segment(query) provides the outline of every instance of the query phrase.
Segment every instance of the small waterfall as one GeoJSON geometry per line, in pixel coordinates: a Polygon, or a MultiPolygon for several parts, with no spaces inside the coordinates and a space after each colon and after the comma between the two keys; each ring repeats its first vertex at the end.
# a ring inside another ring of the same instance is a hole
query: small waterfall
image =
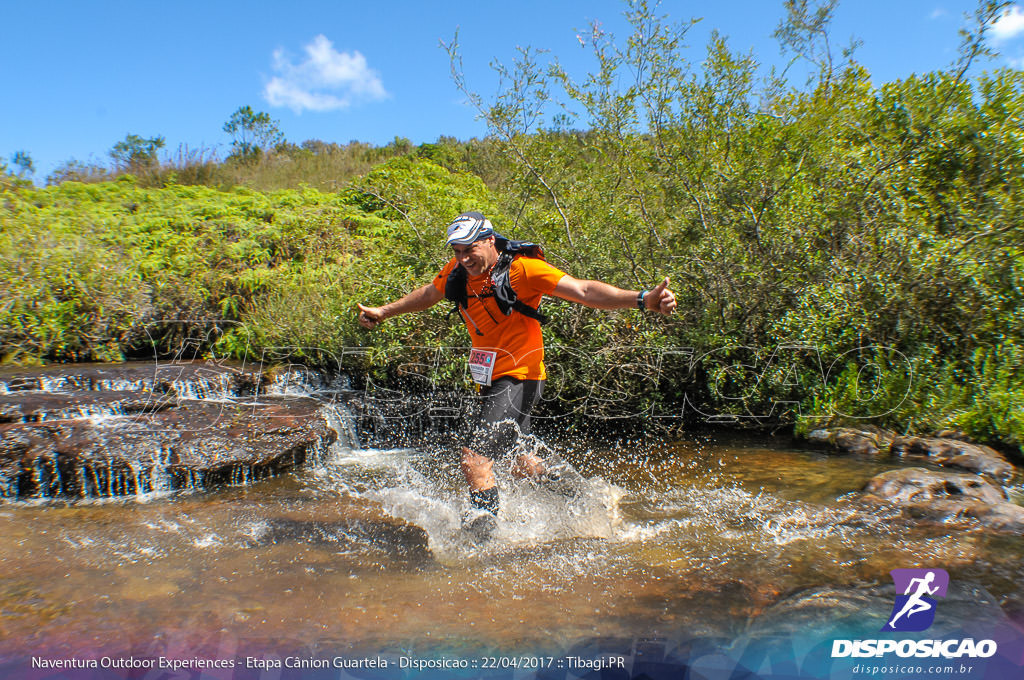
{"type": "Polygon", "coordinates": [[[0,379],[0,413],[16,430],[6,432],[0,443],[0,500],[131,497],[141,498],[179,491],[195,491],[221,485],[247,486],[308,461],[323,461],[335,440],[339,446],[358,447],[356,421],[342,400],[349,384],[346,376],[327,376],[294,365],[270,373],[198,362],[189,364],[102,366],[75,366],[59,372],[8,374],[0,379]],[[240,459],[231,450],[252,451],[252,462],[240,459]],[[201,433],[207,430],[218,435],[205,439],[201,433]]]}
{"type": "Polygon", "coordinates": [[[329,403],[323,407],[322,412],[329,428],[337,434],[336,446],[352,449],[359,448],[360,444],[354,417],[351,411],[346,407],[337,403],[329,403]]]}
{"type": "Polygon", "coordinates": [[[347,392],[351,389],[351,383],[347,375],[331,376],[299,366],[295,365],[269,372],[265,389],[265,394],[269,396],[306,396],[324,394],[335,394],[347,392]]]}
{"type": "Polygon", "coordinates": [[[107,403],[88,403],[76,405],[69,408],[55,410],[43,413],[38,422],[45,422],[55,420],[88,420],[96,423],[112,417],[120,417],[125,415],[123,404],[119,402],[107,403]]]}
{"type": "Polygon", "coordinates": [[[109,461],[105,464],[93,465],[85,465],[87,489],[83,489],[85,497],[108,497],[134,495],[138,495],[140,490],[137,484],[138,476],[133,474],[130,466],[109,461]]]}
{"type": "Polygon", "coordinates": [[[192,377],[184,379],[174,380],[171,384],[171,392],[183,400],[206,401],[229,401],[239,396],[236,384],[232,376],[228,374],[220,374],[212,377],[192,377]]]}
{"type": "Polygon", "coordinates": [[[17,476],[8,476],[0,474],[0,501],[12,500],[18,497],[18,480],[17,476]]]}
{"type": "Polygon", "coordinates": [[[53,497],[60,493],[61,485],[61,479],[59,467],[56,465],[56,461],[48,458],[37,458],[32,467],[32,474],[31,479],[33,484],[38,491],[38,495],[47,498],[53,497]]]}
{"type": "Polygon", "coordinates": [[[156,388],[157,382],[155,377],[148,378],[130,379],[120,378],[104,378],[91,380],[88,388],[92,391],[116,391],[131,392],[152,391],[156,388]]]}
{"type": "Polygon", "coordinates": [[[154,370],[153,375],[146,377],[120,377],[86,373],[49,375],[19,376],[0,380],[0,395],[13,395],[26,392],[34,392],[58,394],[77,392],[131,392],[152,391],[159,386],[154,370]]]}
{"type": "Polygon", "coordinates": [[[228,486],[249,486],[253,480],[253,472],[251,467],[249,466],[238,465],[231,468],[231,479],[228,486]]]}

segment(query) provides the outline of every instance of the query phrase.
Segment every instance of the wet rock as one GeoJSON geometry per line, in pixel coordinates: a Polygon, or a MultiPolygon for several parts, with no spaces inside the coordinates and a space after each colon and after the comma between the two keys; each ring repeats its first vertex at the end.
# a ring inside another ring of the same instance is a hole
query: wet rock
{"type": "Polygon", "coordinates": [[[797,634],[805,631],[827,629],[847,630],[854,626],[864,625],[865,629],[877,631],[884,625],[892,605],[879,588],[845,588],[823,587],[793,593],[764,610],[762,614],[751,621],[747,634],[755,636],[797,634]]]}
{"type": "Polygon", "coordinates": [[[938,500],[928,503],[910,503],[904,509],[907,515],[917,518],[946,523],[960,519],[975,519],[981,526],[994,531],[1017,534],[1024,534],[1024,508],[1010,502],[989,503],[972,499],[965,500],[938,500]]]}
{"type": "Polygon", "coordinates": [[[1019,534],[1024,533],[1024,508],[1008,501],[1004,490],[977,475],[934,471],[918,468],[907,468],[886,472],[874,477],[865,488],[868,498],[899,504],[906,515],[916,518],[946,523],[960,519],[976,520],[981,526],[991,530],[1019,534]]]}
{"type": "Polygon", "coordinates": [[[362,551],[373,550],[388,558],[417,563],[425,562],[432,558],[428,545],[428,535],[424,529],[393,518],[382,513],[377,517],[349,518],[330,522],[326,521],[278,519],[270,520],[255,542],[277,544],[295,542],[335,546],[339,549],[356,548],[362,551]]]}
{"type": "Polygon", "coordinates": [[[1018,534],[1024,534],[1024,507],[1008,502],[990,505],[978,504],[978,507],[967,509],[968,516],[978,519],[983,525],[991,529],[1018,534]]]}
{"type": "Polygon", "coordinates": [[[165,394],[184,388],[186,392],[196,390],[208,393],[216,388],[235,395],[244,394],[248,386],[265,381],[260,365],[231,364],[201,361],[154,361],[119,364],[62,364],[33,369],[0,368],[0,394],[16,394],[28,392],[55,392],[59,393],[120,391],[165,394]]]}
{"type": "Polygon", "coordinates": [[[807,442],[842,454],[879,455],[891,454],[895,456],[925,458],[933,464],[986,475],[1002,483],[1010,481],[1016,473],[1015,467],[1001,454],[990,447],[966,441],[961,432],[943,432],[949,437],[929,437],[903,436],[875,427],[855,428],[847,427],[817,428],[806,435],[807,442]]]}
{"type": "Polygon", "coordinates": [[[908,436],[895,438],[890,446],[893,455],[923,457],[940,466],[957,468],[985,475],[1004,483],[1013,478],[1016,469],[1003,455],[989,447],[949,438],[908,436]]]}
{"type": "Polygon", "coordinates": [[[323,453],[338,436],[335,406],[307,396],[268,395],[260,391],[268,382],[260,372],[246,372],[238,368],[198,362],[192,364],[134,365],[122,367],[60,367],[28,375],[13,374],[7,369],[0,376],[0,495],[7,498],[113,496],[253,481],[278,473],[323,453]]]}
{"type": "Polygon", "coordinates": [[[870,427],[861,429],[845,427],[838,427],[813,430],[806,437],[810,443],[837,451],[846,454],[877,455],[887,453],[895,434],[878,428],[870,427]]]}
{"type": "Polygon", "coordinates": [[[259,406],[192,402],[173,409],[95,424],[84,420],[51,421],[42,423],[6,424],[0,427],[0,468],[9,488],[16,469],[16,496],[111,496],[249,481],[266,477],[302,463],[309,457],[327,448],[338,435],[328,427],[321,404],[313,400],[288,399],[259,406]]]}
{"type": "MultiPolygon", "coordinates": [[[[750,622],[746,638],[753,639],[775,636],[806,636],[811,630],[822,639],[867,637],[878,638],[880,630],[890,617],[897,592],[892,584],[867,587],[818,587],[794,593],[774,604],[750,622]]],[[[954,637],[969,637],[979,631],[990,633],[996,626],[1009,625],[1009,620],[1000,607],[997,599],[979,584],[950,580],[946,596],[937,608],[935,621],[928,634],[937,638],[954,637]]]]}
{"type": "Polygon", "coordinates": [[[341,553],[358,553],[366,556],[365,563],[373,569],[392,561],[390,568],[419,567],[434,558],[429,548],[429,537],[424,529],[387,513],[378,502],[351,496],[339,498],[325,498],[285,507],[260,501],[249,504],[234,504],[243,514],[258,518],[245,532],[247,546],[283,545],[302,544],[326,548],[326,554],[331,556],[341,553]]]}
{"type": "Polygon", "coordinates": [[[971,437],[961,430],[955,429],[945,429],[935,433],[935,436],[939,438],[953,439],[969,443],[974,443],[971,437]]]}
{"type": "Polygon", "coordinates": [[[154,412],[178,406],[178,399],[148,392],[116,391],[92,392],[56,392],[34,391],[0,394],[0,423],[33,423],[47,421],[92,418],[97,418],[109,415],[125,415],[154,412]]]}
{"type": "Polygon", "coordinates": [[[997,503],[1006,500],[1007,496],[1003,489],[976,475],[934,471],[921,468],[903,468],[882,473],[871,479],[865,488],[865,492],[880,498],[902,504],[951,498],[961,499],[970,498],[989,503],[997,503]]]}

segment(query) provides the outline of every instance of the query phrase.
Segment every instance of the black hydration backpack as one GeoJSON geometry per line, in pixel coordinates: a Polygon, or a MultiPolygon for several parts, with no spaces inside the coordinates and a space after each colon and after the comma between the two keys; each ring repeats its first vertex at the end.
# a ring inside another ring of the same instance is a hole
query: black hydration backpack
{"type": "MultiPolygon", "coordinates": [[[[520,301],[510,282],[510,266],[515,257],[520,255],[533,258],[544,259],[542,248],[537,244],[525,241],[513,241],[495,233],[495,245],[499,253],[498,259],[491,271],[490,276],[492,291],[479,297],[494,297],[500,311],[507,316],[516,311],[543,324],[547,322],[547,317],[536,309],[520,301]]],[[[452,271],[447,278],[444,291],[445,298],[456,304],[456,309],[464,309],[468,308],[467,272],[460,263],[452,271]]]]}

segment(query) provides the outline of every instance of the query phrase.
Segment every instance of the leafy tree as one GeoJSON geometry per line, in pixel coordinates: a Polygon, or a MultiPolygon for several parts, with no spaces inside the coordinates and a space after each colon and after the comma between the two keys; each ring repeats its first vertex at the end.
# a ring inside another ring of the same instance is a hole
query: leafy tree
{"type": "Polygon", "coordinates": [[[13,164],[18,168],[18,175],[22,178],[35,172],[35,168],[33,160],[27,151],[21,150],[13,154],[11,159],[13,164]]]}
{"type": "Polygon", "coordinates": [[[105,181],[110,178],[107,168],[100,164],[94,162],[84,163],[75,159],[70,159],[57,167],[46,179],[46,185],[58,185],[70,181],[88,183],[105,181]]]}
{"type": "MultiPolygon", "coordinates": [[[[628,334],[611,317],[580,308],[553,311],[552,332],[595,354],[651,342],[698,348],[705,355],[689,370],[702,383],[685,390],[688,373],[680,372],[660,390],[711,412],[749,418],[783,403],[811,405],[816,413],[889,418],[892,424],[965,425],[934,405],[943,401],[952,415],[959,404],[979,396],[973,386],[964,397],[938,392],[949,376],[981,375],[997,386],[1012,381],[989,367],[1021,346],[1020,333],[1009,339],[1004,329],[1021,327],[1020,251],[1012,246],[1020,231],[1019,152],[1006,127],[1024,102],[1020,71],[979,78],[975,91],[965,74],[985,52],[985,33],[1005,3],[983,0],[965,32],[958,61],[944,71],[874,88],[869,75],[853,58],[856,42],[836,55],[828,33],[836,1],[790,0],[776,36],[787,51],[811,64],[805,84],[762,69],[752,55],[732,53],[723,37],[713,33],[697,68],[684,41],[692,21],[674,25],[655,13],[656,4],[637,0],[626,13],[632,31],[620,42],[596,25],[579,39],[593,51],[595,68],[579,80],[527,48],[511,66],[495,65],[502,86],[491,102],[467,89],[456,40],[448,46],[455,82],[479,111],[511,170],[501,187],[502,207],[532,239],[546,243],[549,260],[570,262],[573,273],[639,288],[669,272],[681,307],[675,319],[648,320],[628,334]],[[803,356],[791,350],[787,365],[768,363],[780,348],[813,347],[803,356]],[[901,408],[908,366],[915,366],[913,398],[901,408]],[[885,398],[865,398],[868,374],[885,398]],[[920,365],[935,365],[935,380],[921,378],[920,365]],[[975,353],[993,346],[1002,350],[983,361],[975,353]]],[[[968,428],[986,437],[1002,430],[1005,419],[982,414],[968,428]]],[[[567,367],[582,382],[589,368],[582,363],[567,367]]]]}
{"type": "MultiPolygon", "coordinates": [[[[672,318],[601,312],[552,300],[546,304],[551,373],[551,407],[567,412],[587,399],[612,418],[648,407],[740,419],[871,418],[876,423],[920,432],[955,426],[976,437],[1020,445],[1024,432],[1024,152],[1019,137],[1024,108],[1024,71],[1012,68],[968,78],[973,63],[986,54],[985,35],[1005,2],[982,0],[950,68],[881,84],[828,38],[833,0],[790,0],[777,35],[785,50],[807,64],[807,81],[763,69],[752,54],[736,53],[716,32],[695,58],[685,43],[692,21],[673,24],[656,14],[654,0],[629,4],[630,34],[618,42],[596,24],[579,39],[593,51],[595,69],[579,78],[535,50],[521,50],[517,62],[497,69],[503,85],[489,102],[467,90],[456,42],[448,46],[456,81],[489,124],[489,137],[464,143],[445,138],[416,147],[402,137],[383,147],[310,141],[288,146],[270,117],[241,107],[228,123],[236,159],[258,157],[270,149],[287,163],[226,163],[208,183],[249,188],[223,192],[165,183],[160,191],[132,181],[32,189],[3,178],[0,220],[0,284],[16,292],[16,306],[0,306],[0,353],[74,359],[132,349],[147,318],[242,321],[252,334],[219,349],[242,357],[249,347],[315,347],[334,354],[348,343],[370,342],[392,354],[466,342],[444,309],[398,319],[367,339],[350,315],[351,301],[393,298],[433,273],[451,254],[443,248],[442,226],[461,209],[482,209],[507,236],[543,242],[548,259],[575,275],[640,289],[670,273],[680,307],[672,318]],[[635,376],[658,365],[646,384],[635,376]]],[[[72,162],[63,167],[62,179],[103,179],[105,170],[72,162]]],[[[295,360],[315,360],[314,353],[296,349],[295,360]]]]}
{"type": "Polygon", "coordinates": [[[164,137],[159,136],[146,139],[134,134],[128,134],[125,139],[115,144],[109,153],[114,162],[117,169],[128,171],[137,171],[152,168],[157,164],[157,152],[166,145],[164,137]]]}
{"type": "Polygon", "coordinates": [[[242,106],[232,114],[228,121],[223,125],[223,130],[233,136],[231,157],[247,160],[260,157],[263,153],[284,141],[284,136],[278,126],[279,122],[270,118],[269,114],[262,112],[254,112],[250,106],[242,106]]]}
{"type": "Polygon", "coordinates": [[[774,34],[783,50],[791,52],[810,63],[818,72],[809,74],[808,82],[819,80],[826,83],[830,82],[834,76],[852,63],[852,55],[861,42],[854,40],[842,51],[842,55],[847,61],[843,64],[837,66],[830,39],[829,28],[840,0],[823,0],[812,2],[808,0],[786,0],[787,17],[781,21],[774,34]]]}

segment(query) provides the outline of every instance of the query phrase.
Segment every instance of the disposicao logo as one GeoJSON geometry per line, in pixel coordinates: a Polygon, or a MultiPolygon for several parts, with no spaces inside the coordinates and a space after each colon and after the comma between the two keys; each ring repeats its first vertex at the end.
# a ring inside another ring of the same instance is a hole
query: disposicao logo
{"type": "Polygon", "coordinates": [[[889,622],[880,630],[887,631],[914,632],[926,630],[933,624],[936,611],[936,597],[945,597],[949,583],[949,575],[944,569],[894,569],[890,573],[894,581],[897,591],[904,594],[897,595],[889,622]]]}
{"type": "MultiPolygon", "coordinates": [[[[918,632],[926,630],[934,623],[937,606],[937,598],[945,598],[949,584],[949,575],[944,569],[896,569],[891,571],[897,593],[891,614],[880,632],[918,632]]],[[[869,640],[834,640],[831,657],[880,657],[894,652],[899,657],[987,658],[995,655],[998,645],[992,640],[975,641],[971,638],[961,639],[937,640],[928,639],[916,640],[873,639],[869,640]]]]}

